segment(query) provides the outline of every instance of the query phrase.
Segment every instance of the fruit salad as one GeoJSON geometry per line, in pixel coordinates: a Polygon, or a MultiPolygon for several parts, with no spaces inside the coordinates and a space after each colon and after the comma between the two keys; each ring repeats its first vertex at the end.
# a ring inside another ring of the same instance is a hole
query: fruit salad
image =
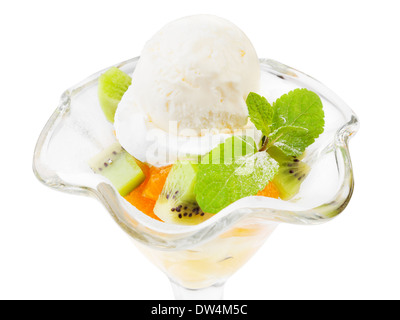
{"type": "Polygon", "coordinates": [[[290,91],[274,101],[270,101],[260,92],[259,79],[260,75],[258,59],[250,42],[242,31],[228,21],[208,15],[200,15],[180,19],[165,26],[146,44],[135,70],[131,76],[114,67],[104,72],[99,80],[98,90],[99,104],[107,120],[113,124],[117,142],[93,158],[89,163],[93,171],[107,178],[123,198],[143,213],[161,222],[173,224],[192,225],[200,224],[236,201],[246,197],[269,197],[286,201],[296,196],[310,171],[309,165],[303,161],[307,149],[324,130],[324,112],[320,96],[306,88],[290,91]]]}

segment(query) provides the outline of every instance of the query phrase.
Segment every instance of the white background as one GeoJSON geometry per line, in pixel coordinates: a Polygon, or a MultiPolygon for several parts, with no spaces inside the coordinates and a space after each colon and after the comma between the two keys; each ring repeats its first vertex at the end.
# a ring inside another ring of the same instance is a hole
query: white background
{"type": "Polygon", "coordinates": [[[166,23],[186,15],[200,13],[216,14],[237,24],[251,39],[260,57],[272,58],[310,74],[331,88],[353,108],[360,118],[361,128],[350,144],[356,182],[354,195],[347,209],[336,219],[324,225],[312,227],[281,225],[256,256],[227,282],[225,295],[226,299],[400,299],[400,247],[399,170],[400,65],[398,1],[250,1],[171,1],[36,0],[32,1],[2,1],[0,5],[0,36],[1,150],[0,273],[0,299],[170,299],[172,294],[168,279],[141,255],[100,204],[92,199],[56,192],[40,184],[33,175],[31,165],[35,143],[43,126],[57,105],[61,94],[64,90],[103,68],[138,55],[146,40],[166,23]]]}

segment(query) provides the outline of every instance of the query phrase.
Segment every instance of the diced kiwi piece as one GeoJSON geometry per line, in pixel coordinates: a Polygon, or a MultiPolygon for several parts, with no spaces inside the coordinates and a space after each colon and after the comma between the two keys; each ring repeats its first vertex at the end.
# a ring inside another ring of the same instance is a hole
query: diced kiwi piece
{"type": "Polygon", "coordinates": [[[306,163],[300,160],[304,157],[304,154],[298,157],[287,156],[281,151],[275,147],[271,147],[268,152],[279,164],[279,169],[277,173],[272,181],[278,189],[280,198],[284,200],[289,200],[295,196],[299,192],[301,184],[304,180],[310,171],[310,167],[306,163]]]}
{"type": "Polygon", "coordinates": [[[90,160],[89,164],[93,171],[100,174],[109,179],[113,186],[117,189],[121,196],[125,196],[142,183],[145,179],[145,175],[137,163],[134,157],[125,151],[120,144],[116,143],[111,146],[90,160]]]}
{"type": "Polygon", "coordinates": [[[99,77],[98,92],[98,98],[102,109],[104,114],[109,121],[113,123],[116,110],[121,99],[124,94],[130,85],[131,85],[132,79],[131,77],[116,67],[112,67],[99,77]]]}
{"type": "Polygon", "coordinates": [[[194,192],[194,188],[196,181],[196,176],[198,169],[198,164],[190,161],[178,161],[172,168],[167,178],[163,189],[158,199],[154,208],[154,213],[162,220],[167,223],[187,225],[196,225],[208,219],[212,214],[204,213],[197,204],[194,192]]]}

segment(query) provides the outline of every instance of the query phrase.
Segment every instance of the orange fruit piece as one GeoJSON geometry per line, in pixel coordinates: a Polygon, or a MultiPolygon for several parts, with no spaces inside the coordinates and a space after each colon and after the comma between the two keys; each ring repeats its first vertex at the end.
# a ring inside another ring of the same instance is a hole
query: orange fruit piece
{"type": "Polygon", "coordinates": [[[144,181],[135,189],[131,193],[124,198],[138,209],[150,217],[160,221],[163,221],[154,214],[154,207],[156,202],[158,198],[161,193],[168,175],[171,169],[172,165],[164,167],[150,167],[144,163],[138,162],[138,164],[142,170],[146,177],[144,181]]]}
{"type": "Polygon", "coordinates": [[[273,182],[269,182],[265,188],[257,193],[257,196],[262,196],[269,197],[277,199],[279,198],[279,191],[273,182]]]}
{"type": "Polygon", "coordinates": [[[141,168],[146,177],[144,181],[135,189],[124,198],[139,210],[144,213],[150,217],[155,219],[161,221],[154,213],[153,210],[155,205],[155,201],[151,199],[144,197],[142,194],[147,184],[151,177],[150,172],[150,168],[146,164],[138,162],[138,164],[141,168]]]}
{"type": "Polygon", "coordinates": [[[142,193],[143,196],[150,199],[154,201],[157,201],[159,196],[161,193],[168,175],[172,167],[172,165],[168,166],[162,167],[151,167],[150,170],[150,177],[142,193]]]}

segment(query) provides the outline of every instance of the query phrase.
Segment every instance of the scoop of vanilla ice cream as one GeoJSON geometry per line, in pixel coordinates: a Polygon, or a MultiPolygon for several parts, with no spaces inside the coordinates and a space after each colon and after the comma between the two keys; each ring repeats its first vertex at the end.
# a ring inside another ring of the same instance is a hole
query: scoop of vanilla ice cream
{"type": "Polygon", "coordinates": [[[249,92],[259,90],[260,74],[259,61],[254,48],[248,38],[240,29],[230,22],[219,17],[208,15],[196,15],[179,19],[168,24],[159,31],[146,43],[132,77],[132,84],[129,90],[131,104],[123,104],[118,107],[117,114],[121,112],[120,108],[130,108],[133,113],[143,112],[154,125],[164,131],[168,131],[170,121],[176,122],[179,134],[184,136],[201,135],[202,129],[233,130],[244,127],[248,121],[248,113],[245,101],[249,92]]]}

